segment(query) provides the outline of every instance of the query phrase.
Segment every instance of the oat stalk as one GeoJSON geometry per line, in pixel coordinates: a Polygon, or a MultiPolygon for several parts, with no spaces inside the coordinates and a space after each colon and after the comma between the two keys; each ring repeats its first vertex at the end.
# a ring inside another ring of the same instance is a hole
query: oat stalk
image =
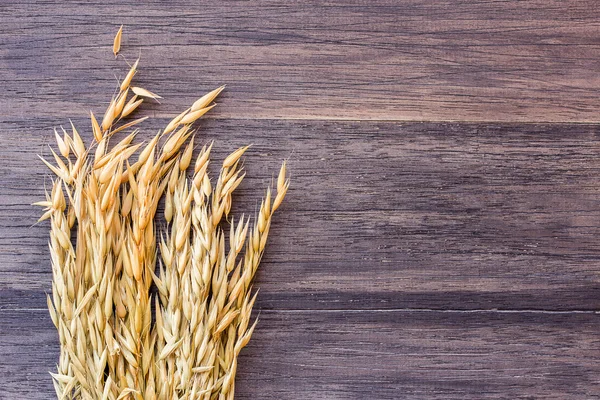
{"type": "MultiPolygon", "coordinates": [[[[45,209],[40,221],[50,219],[50,251],[53,276],[52,295],[47,297],[50,316],[58,332],[61,349],[56,371],[51,374],[58,399],[233,399],[238,358],[241,350],[248,342],[256,325],[250,318],[256,294],[252,295],[252,280],[264,251],[273,214],[280,205],[289,187],[285,162],[281,168],[274,191],[268,188],[253,227],[244,215],[236,221],[230,215],[233,193],[245,176],[240,160],[248,147],[237,149],[224,160],[216,183],[212,183],[207,171],[212,144],[204,146],[195,158],[193,123],[212,108],[211,104],[224,87],[218,88],[197,100],[147,143],[134,143],[139,131],[136,126],[147,118],[124,121],[143,104],[144,98],[156,99],[161,97],[141,87],[131,86],[139,60],[130,69],[99,122],[90,112],[92,142],[87,146],[73,123],[66,129],[54,130],[58,153],[51,149],[52,160],[41,159],[56,176],[45,200],[35,203],[45,209]],[[166,228],[157,232],[157,210],[160,199],[164,199],[166,228]],[[129,130],[118,142],[115,134],[129,130]],[[223,227],[226,216],[231,221],[228,228],[223,227]]],[[[114,41],[115,55],[120,49],[122,27],[114,41]]]]}

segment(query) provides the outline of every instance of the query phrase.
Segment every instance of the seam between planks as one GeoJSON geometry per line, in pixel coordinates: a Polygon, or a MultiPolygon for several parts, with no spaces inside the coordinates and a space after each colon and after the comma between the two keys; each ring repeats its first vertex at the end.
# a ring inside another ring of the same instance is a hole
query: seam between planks
{"type": "MultiPolygon", "coordinates": [[[[239,116],[241,117],[231,116],[224,117],[216,116],[208,116],[203,119],[218,120],[246,120],[301,121],[309,121],[313,122],[324,121],[328,121],[375,123],[381,122],[400,123],[454,124],[469,124],[473,125],[478,124],[518,125],[562,125],[566,126],[571,125],[600,125],[600,120],[575,120],[571,121],[565,120],[561,121],[545,120],[517,120],[469,119],[434,119],[388,118],[362,118],[309,116],[287,117],[249,117],[239,116]]],[[[172,118],[171,114],[169,117],[165,116],[157,116],[152,118],[172,118]]]]}
{"type": "MultiPolygon", "coordinates": [[[[574,314],[600,314],[600,310],[580,310],[576,309],[568,310],[521,309],[446,309],[424,308],[394,308],[392,309],[257,309],[257,313],[352,313],[444,313],[469,314],[543,314],[553,315],[574,314]]],[[[5,311],[47,311],[47,308],[26,308],[10,307],[4,308],[0,307],[0,312],[5,311]]]]}
{"type": "MultiPolygon", "coordinates": [[[[216,116],[204,116],[202,120],[214,120],[218,121],[223,120],[250,121],[279,121],[342,122],[373,123],[413,123],[436,124],[459,124],[478,125],[492,124],[506,126],[533,125],[547,125],[568,126],[572,125],[591,126],[600,125],[600,120],[575,120],[571,121],[565,120],[561,121],[545,120],[512,120],[474,119],[434,119],[388,118],[364,118],[309,116],[287,117],[277,117],[259,116],[255,117],[235,116],[216,116]]],[[[47,120],[59,120],[65,116],[49,116],[43,115],[41,116],[28,118],[20,117],[0,119],[0,123],[11,123],[38,119],[47,120]]],[[[150,118],[153,120],[168,119],[172,119],[173,115],[154,114],[150,118]]],[[[76,119],[80,117],[71,115],[71,119],[76,119]]],[[[82,114],[81,119],[86,118],[82,114]]]]}

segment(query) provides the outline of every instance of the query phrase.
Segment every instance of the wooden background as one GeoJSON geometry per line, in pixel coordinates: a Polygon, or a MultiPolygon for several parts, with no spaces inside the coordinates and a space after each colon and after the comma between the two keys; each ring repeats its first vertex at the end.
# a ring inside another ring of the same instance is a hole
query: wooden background
{"type": "Polygon", "coordinates": [[[251,213],[282,159],[289,157],[293,188],[275,221],[270,244],[256,281],[261,293],[255,308],[262,319],[250,344],[243,353],[236,388],[240,399],[600,399],[600,114],[600,5],[598,1],[550,0],[525,1],[441,0],[315,2],[270,2],[116,1],[78,2],[22,1],[0,3],[0,332],[0,399],[50,399],[53,393],[49,374],[58,357],[57,338],[44,304],[51,280],[46,223],[34,225],[40,212],[29,204],[40,199],[50,176],[35,155],[48,153],[52,126],[68,124],[69,117],[83,128],[89,108],[100,115],[127,68],[123,58],[115,60],[110,50],[117,27],[125,23],[122,53],[130,63],[141,53],[139,84],[164,96],[163,105],[148,105],[142,113],[150,116],[144,140],[206,90],[227,83],[219,105],[200,126],[203,140],[215,140],[218,158],[241,144],[255,144],[245,159],[249,174],[239,193],[234,211],[251,213]]]}

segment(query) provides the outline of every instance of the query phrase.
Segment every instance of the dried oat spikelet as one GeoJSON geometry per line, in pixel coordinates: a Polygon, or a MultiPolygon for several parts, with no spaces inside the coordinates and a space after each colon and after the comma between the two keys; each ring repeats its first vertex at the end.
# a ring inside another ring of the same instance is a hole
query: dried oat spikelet
{"type": "Polygon", "coordinates": [[[158,99],[162,98],[162,97],[143,88],[139,87],[131,87],[131,89],[137,96],[150,98],[153,99],[158,99]]]}
{"type": "Polygon", "coordinates": [[[120,50],[121,44],[122,35],[123,25],[121,25],[114,39],[113,44],[113,52],[116,58],[120,50]]]}

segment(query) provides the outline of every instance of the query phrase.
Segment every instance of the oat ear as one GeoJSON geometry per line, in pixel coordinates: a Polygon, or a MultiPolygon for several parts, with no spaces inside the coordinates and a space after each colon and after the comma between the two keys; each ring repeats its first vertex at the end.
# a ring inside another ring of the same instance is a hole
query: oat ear
{"type": "MultiPolygon", "coordinates": [[[[195,123],[215,106],[213,102],[225,87],[218,88],[204,95],[173,119],[144,146],[135,142],[147,116],[128,121],[122,120],[140,108],[146,98],[159,99],[158,95],[132,84],[140,59],[130,69],[109,103],[100,122],[89,112],[94,140],[87,146],[72,122],[71,133],[53,131],[59,152],[51,150],[52,158],[40,158],[56,177],[44,199],[34,204],[44,208],[40,221],[50,220],[49,243],[52,273],[52,293],[46,296],[50,317],[58,332],[61,350],[56,372],[51,373],[57,397],[80,399],[233,398],[238,357],[254,331],[258,320],[251,323],[251,315],[258,291],[252,290],[252,281],[264,253],[274,211],[279,207],[289,187],[285,161],[281,168],[275,189],[268,188],[253,225],[243,216],[236,220],[233,216],[236,190],[243,184],[245,175],[242,158],[250,146],[238,148],[223,160],[217,179],[212,183],[208,171],[213,143],[204,145],[194,160],[195,123]],[[164,220],[160,219],[159,204],[164,200],[164,220]],[[115,134],[126,131],[123,138],[116,139],[115,134]]],[[[122,25],[112,43],[115,57],[121,48],[122,25]]]]}

